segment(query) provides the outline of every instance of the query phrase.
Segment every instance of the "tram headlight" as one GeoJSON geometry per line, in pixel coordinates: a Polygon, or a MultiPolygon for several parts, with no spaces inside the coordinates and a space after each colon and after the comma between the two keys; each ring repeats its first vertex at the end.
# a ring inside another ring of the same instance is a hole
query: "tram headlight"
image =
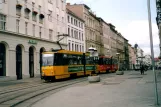
{"type": "Polygon", "coordinates": [[[46,73],[42,72],[42,76],[43,75],[46,73]]]}

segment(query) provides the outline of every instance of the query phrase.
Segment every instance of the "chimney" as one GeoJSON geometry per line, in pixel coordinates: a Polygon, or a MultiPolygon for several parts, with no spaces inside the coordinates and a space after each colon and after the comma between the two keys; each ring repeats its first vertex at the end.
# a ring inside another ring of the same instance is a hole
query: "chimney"
{"type": "Polygon", "coordinates": [[[68,7],[70,4],[71,3],[67,3],[68,7]]]}

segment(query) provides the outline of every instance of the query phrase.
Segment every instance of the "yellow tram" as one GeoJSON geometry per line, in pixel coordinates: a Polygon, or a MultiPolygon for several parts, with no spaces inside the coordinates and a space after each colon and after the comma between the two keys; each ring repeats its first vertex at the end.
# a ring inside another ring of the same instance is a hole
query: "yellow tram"
{"type": "Polygon", "coordinates": [[[94,65],[93,60],[89,55],[88,53],[77,52],[65,50],[56,50],[58,51],[47,52],[43,52],[42,55],[42,72],[41,74],[43,79],[46,80],[51,80],[67,78],[72,77],[82,76],[87,75],[91,75],[92,72],[95,71],[95,73],[98,73],[97,66],[99,65],[94,65]]]}

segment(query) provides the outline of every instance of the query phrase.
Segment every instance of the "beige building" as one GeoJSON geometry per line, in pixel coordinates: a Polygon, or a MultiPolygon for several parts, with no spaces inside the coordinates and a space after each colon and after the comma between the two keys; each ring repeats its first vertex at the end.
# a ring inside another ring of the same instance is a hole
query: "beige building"
{"type": "Polygon", "coordinates": [[[86,45],[86,51],[88,51],[89,47],[95,47],[100,55],[101,53],[102,55],[102,48],[101,50],[102,45],[101,40],[101,27],[99,22],[99,18],[97,18],[95,14],[91,12],[90,8],[86,5],[84,4],[78,4],[70,5],[70,3],[67,3],[67,8],[71,9],[73,12],[85,21],[85,29],[86,45]]]}
{"type": "Polygon", "coordinates": [[[120,33],[116,33],[117,36],[116,41],[116,47],[117,53],[121,54],[119,55],[120,65],[120,69],[124,68],[125,66],[125,59],[124,46],[124,38],[120,33]]]}
{"type": "Polygon", "coordinates": [[[101,37],[103,46],[102,49],[103,55],[111,56],[111,51],[110,38],[110,25],[101,18],[100,19],[101,28],[102,34],[102,39],[101,37]]]}
{"type": "Polygon", "coordinates": [[[109,41],[111,42],[109,42],[111,49],[110,48],[111,56],[114,56],[112,57],[117,58],[116,54],[117,52],[117,44],[116,46],[117,42],[117,31],[115,30],[115,26],[111,24],[109,24],[110,28],[109,33],[109,41]]]}

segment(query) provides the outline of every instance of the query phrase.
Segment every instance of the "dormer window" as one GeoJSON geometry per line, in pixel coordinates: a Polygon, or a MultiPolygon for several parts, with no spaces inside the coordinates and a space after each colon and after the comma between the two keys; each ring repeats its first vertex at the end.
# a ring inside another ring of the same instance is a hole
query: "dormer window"
{"type": "Polygon", "coordinates": [[[36,15],[37,17],[38,12],[34,11],[32,13],[32,19],[33,21],[37,21],[36,15]]]}
{"type": "Polygon", "coordinates": [[[32,11],[28,8],[25,8],[25,18],[29,19],[29,13],[32,11]]]}
{"type": "Polygon", "coordinates": [[[21,11],[22,5],[21,4],[17,4],[16,7],[16,15],[21,16],[21,11]]]}
{"type": "Polygon", "coordinates": [[[43,24],[44,15],[42,14],[40,14],[39,17],[39,23],[43,24]]]}

